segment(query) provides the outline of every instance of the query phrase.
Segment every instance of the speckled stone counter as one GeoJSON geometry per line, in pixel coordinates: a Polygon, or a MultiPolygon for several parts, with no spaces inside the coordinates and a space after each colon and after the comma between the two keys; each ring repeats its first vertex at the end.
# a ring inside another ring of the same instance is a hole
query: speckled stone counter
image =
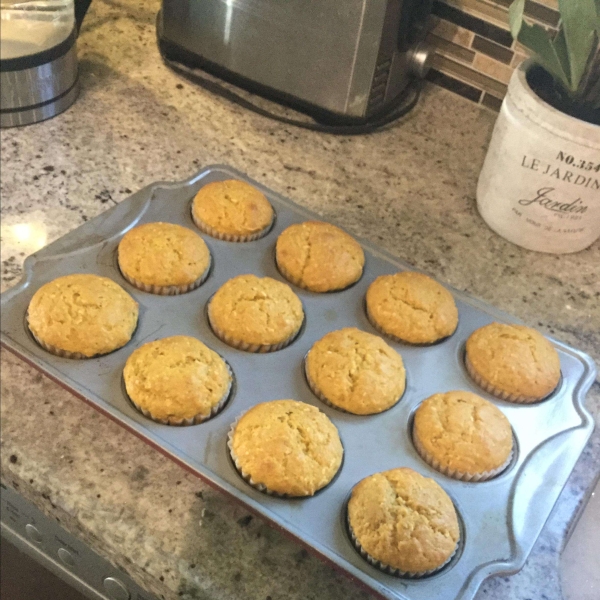
{"type": "MultiPolygon", "coordinates": [[[[452,285],[517,316],[535,327],[600,358],[600,244],[574,255],[554,256],[530,253],[506,242],[486,228],[475,208],[475,186],[495,116],[438,88],[428,88],[414,112],[390,130],[366,137],[333,137],[286,127],[250,113],[189,84],[163,67],[155,45],[154,21],[159,2],[101,0],[94,3],[79,40],[82,90],[79,100],[67,113],[39,125],[2,132],[2,290],[19,279],[24,257],[154,181],[183,179],[209,163],[227,163],[452,285]]],[[[2,358],[2,481],[14,488],[161,599],[352,600],[370,597],[349,581],[131,435],[4,351],[2,358]]],[[[600,433],[596,430],[523,570],[514,576],[487,580],[477,599],[561,599],[558,556],[574,518],[598,472],[600,461],[600,433]]],[[[597,418],[600,413],[600,385],[596,382],[586,403],[597,418]]]]}

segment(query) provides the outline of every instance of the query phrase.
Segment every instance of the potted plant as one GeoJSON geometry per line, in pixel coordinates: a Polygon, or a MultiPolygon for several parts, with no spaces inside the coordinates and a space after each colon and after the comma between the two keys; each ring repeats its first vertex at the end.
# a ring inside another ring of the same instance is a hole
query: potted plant
{"type": "Polygon", "coordinates": [[[567,253],[583,250],[600,237],[600,0],[558,0],[561,21],[558,32],[553,36],[539,25],[527,23],[523,18],[525,0],[514,0],[509,10],[512,36],[531,52],[532,57],[523,63],[513,74],[495,126],[477,187],[477,203],[480,214],[492,229],[513,243],[532,250],[555,253],[567,253]]]}

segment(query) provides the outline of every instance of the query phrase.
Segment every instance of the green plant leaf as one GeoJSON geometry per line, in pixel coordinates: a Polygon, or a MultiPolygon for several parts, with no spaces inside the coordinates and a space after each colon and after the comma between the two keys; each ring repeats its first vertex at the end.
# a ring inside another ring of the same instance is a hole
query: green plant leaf
{"type": "Polygon", "coordinates": [[[600,44],[592,56],[585,74],[580,84],[580,88],[578,91],[578,98],[584,103],[593,106],[596,110],[600,110],[600,44]]]}
{"type": "Polygon", "coordinates": [[[561,28],[556,35],[552,43],[554,47],[556,55],[561,64],[562,69],[570,83],[570,75],[571,73],[570,66],[568,49],[564,32],[565,31],[561,28]]]}
{"type": "MultiPolygon", "coordinates": [[[[521,27],[523,23],[523,17],[525,4],[525,0],[514,0],[510,6],[508,11],[511,34],[514,39],[518,39],[519,34],[521,27]]],[[[598,3],[600,3],[600,0],[594,0],[598,3]]]]}
{"type": "Polygon", "coordinates": [[[570,83],[568,87],[573,93],[577,90],[584,72],[596,38],[595,32],[598,18],[597,8],[598,0],[558,0],[562,24],[561,30],[563,31],[569,58],[570,83]]]}
{"type": "Polygon", "coordinates": [[[569,65],[569,59],[566,53],[566,45],[563,45],[560,41],[555,45],[544,28],[536,24],[532,25],[523,22],[519,34],[518,41],[529,49],[534,55],[536,61],[544,68],[568,90],[571,90],[569,73],[562,65],[569,65]]]}

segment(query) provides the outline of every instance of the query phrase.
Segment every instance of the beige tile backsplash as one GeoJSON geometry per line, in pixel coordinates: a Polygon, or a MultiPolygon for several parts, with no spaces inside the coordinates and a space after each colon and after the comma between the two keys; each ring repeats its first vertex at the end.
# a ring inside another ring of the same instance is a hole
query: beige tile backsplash
{"type": "Polygon", "coordinates": [[[439,37],[464,47],[469,49],[474,38],[474,33],[466,29],[460,27],[450,22],[434,16],[432,18],[432,27],[431,32],[435,35],[439,37]]]}
{"type": "MultiPolygon", "coordinates": [[[[527,55],[527,51],[511,39],[508,22],[508,8],[513,0],[434,0],[432,28],[427,41],[434,47],[435,55],[429,79],[478,103],[497,110],[504,95],[512,72],[527,55]]],[[[526,16],[530,22],[536,22],[547,28],[556,28],[559,20],[557,0],[526,0],[526,16]]]]}
{"type": "Polygon", "coordinates": [[[495,80],[508,84],[511,75],[513,70],[511,67],[485,55],[477,53],[472,64],[474,70],[490,77],[495,80]]]}

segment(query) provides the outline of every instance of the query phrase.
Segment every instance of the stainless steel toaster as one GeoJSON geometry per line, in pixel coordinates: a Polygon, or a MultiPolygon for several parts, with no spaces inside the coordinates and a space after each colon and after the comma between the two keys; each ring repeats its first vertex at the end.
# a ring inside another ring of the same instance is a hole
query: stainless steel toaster
{"type": "Polygon", "coordinates": [[[382,114],[394,104],[412,79],[424,76],[429,64],[429,52],[424,43],[432,0],[163,0],[157,28],[160,51],[167,62],[201,69],[244,88],[310,114],[318,119],[368,119],[370,115],[382,114]]]}

